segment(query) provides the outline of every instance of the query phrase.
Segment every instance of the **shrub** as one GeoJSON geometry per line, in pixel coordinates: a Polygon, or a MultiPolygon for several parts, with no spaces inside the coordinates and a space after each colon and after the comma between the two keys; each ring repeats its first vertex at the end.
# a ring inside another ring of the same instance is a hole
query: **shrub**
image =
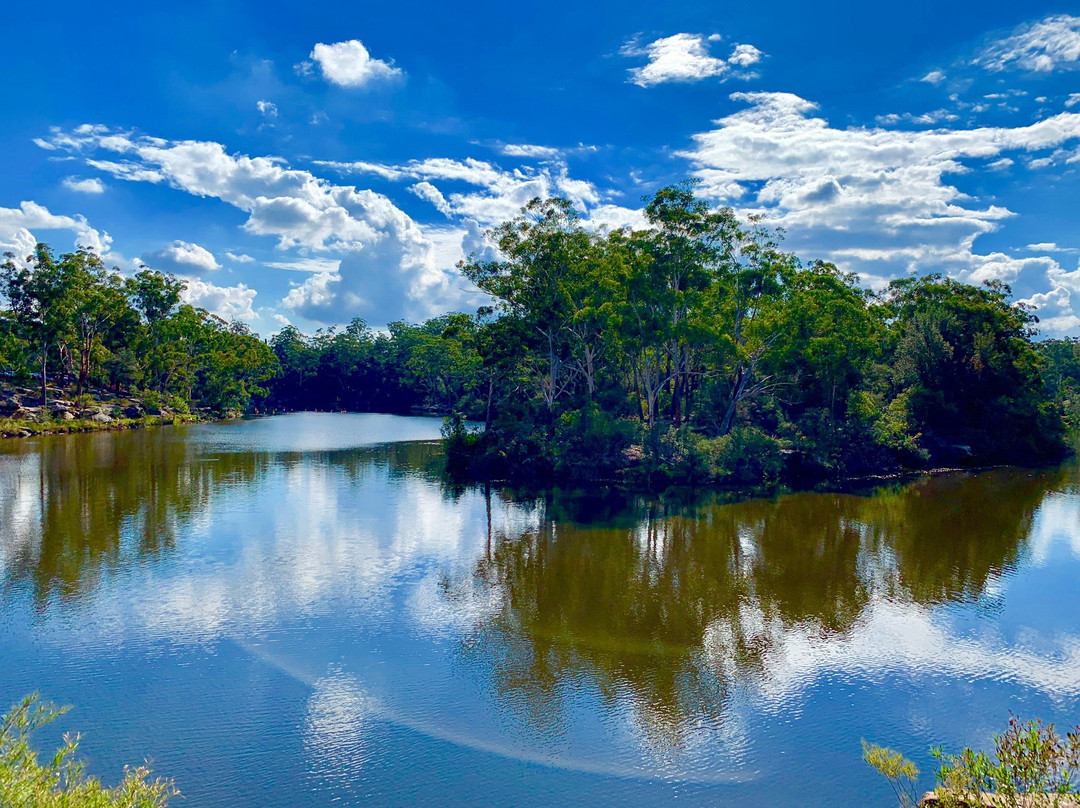
{"type": "MultiPolygon", "coordinates": [[[[931,751],[942,764],[938,774],[939,788],[939,804],[948,808],[960,808],[981,792],[990,792],[998,795],[998,804],[1012,808],[1027,804],[1026,795],[1053,795],[1057,797],[1080,794],[1080,727],[1062,739],[1057,733],[1053,724],[1046,725],[1039,720],[1022,722],[1012,715],[1007,731],[994,737],[995,750],[993,756],[966,748],[957,755],[947,755],[941,747],[931,751]]],[[[1047,803],[1057,805],[1059,801],[1055,799],[1047,803]]]]}
{"type": "MultiPolygon", "coordinates": [[[[1075,805],[1075,796],[1080,795],[1080,727],[1062,737],[1058,735],[1053,724],[1044,724],[1039,720],[1022,722],[1012,715],[1006,732],[994,736],[994,751],[992,755],[966,748],[956,755],[946,754],[941,746],[930,751],[941,765],[937,774],[936,803],[944,808],[964,808],[968,806],[989,804],[982,795],[993,794],[992,804],[1004,808],[1018,808],[1037,804],[1043,806],[1075,805]]],[[[918,769],[900,754],[863,741],[864,760],[888,779],[901,806],[914,806],[918,769]]]]}
{"type": "Polygon", "coordinates": [[[744,485],[772,485],[779,481],[783,473],[785,462],[783,451],[785,446],[783,441],[755,427],[738,427],[725,436],[707,442],[702,446],[709,456],[712,475],[721,481],[744,485]]]}
{"type": "Polygon", "coordinates": [[[122,781],[113,789],[103,786],[97,778],[85,776],[85,765],[75,757],[79,742],[79,736],[66,735],[63,744],[46,764],[40,764],[29,743],[31,733],[63,714],[67,708],[58,709],[39,702],[35,693],[16,705],[0,719],[0,805],[16,808],[159,808],[179,793],[170,781],[158,779],[150,780],[151,773],[147,767],[126,768],[122,781]]]}
{"type": "Polygon", "coordinates": [[[171,394],[166,397],[166,403],[169,408],[176,413],[181,414],[190,414],[190,408],[188,402],[181,396],[175,394],[171,394]]]}
{"type": "Polygon", "coordinates": [[[638,426],[628,419],[620,418],[603,411],[593,402],[580,409],[566,412],[556,421],[550,449],[555,469],[560,476],[577,481],[611,480],[627,463],[626,451],[638,436],[638,426]]]}

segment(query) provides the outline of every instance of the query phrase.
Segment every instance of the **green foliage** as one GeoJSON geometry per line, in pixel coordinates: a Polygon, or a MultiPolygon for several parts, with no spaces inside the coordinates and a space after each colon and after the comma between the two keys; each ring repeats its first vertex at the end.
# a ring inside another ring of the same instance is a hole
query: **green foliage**
{"type": "Polygon", "coordinates": [[[917,783],[919,771],[915,764],[898,752],[876,745],[872,745],[863,740],[862,744],[864,761],[885,777],[892,788],[901,808],[913,808],[918,804],[917,783]]]}
{"type": "Polygon", "coordinates": [[[0,805],[16,808],[156,808],[167,805],[170,799],[178,794],[171,781],[151,778],[151,771],[145,766],[126,768],[122,781],[113,788],[104,787],[97,778],[86,775],[84,764],[76,758],[80,737],[67,735],[63,744],[47,762],[41,763],[30,745],[30,735],[63,714],[67,708],[57,709],[39,702],[35,694],[15,705],[0,720],[0,805]]]}
{"type": "Polygon", "coordinates": [[[57,257],[46,244],[38,244],[34,254],[19,261],[10,253],[0,268],[0,291],[8,308],[0,313],[0,358],[17,378],[36,375],[44,401],[50,381],[62,387],[73,383],[76,396],[88,395],[91,388],[111,388],[114,393],[141,387],[145,396],[183,400],[177,411],[188,411],[192,405],[217,413],[247,409],[254,398],[267,394],[263,385],[275,375],[279,364],[268,347],[241,324],[226,322],[205,311],[180,304],[184,282],[145,268],[132,278],[123,279],[117,271],[109,271],[94,253],[83,248],[57,257]]]}
{"type": "Polygon", "coordinates": [[[628,465],[627,450],[640,439],[640,427],[630,419],[617,417],[605,412],[593,401],[582,408],[563,413],[555,423],[551,452],[555,471],[560,479],[579,482],[611,481],[628,465]]]}
{"type": "MultiPolygon", "coordinates": [[[[1023,797],[1033,795],[1052,795],[1059,797],[1080,795],[1080,726],[1063,738],[1056,732],[1054,724],[1044,724],[1039,720],[1022,722],[1012,715],[1007,731],[994,737],[994,754],[964,748],[958,755],[947,755],[941,747],[931,751],[942,764],[938,774],[940,803],[947,808],[965,806],[981,792],[998,794],[999,804],[1015,808],[1025,803],[1023,797]]],[[[1051,800],[1047,805],[1057,805],[1059,800],[1051,800]]]]}

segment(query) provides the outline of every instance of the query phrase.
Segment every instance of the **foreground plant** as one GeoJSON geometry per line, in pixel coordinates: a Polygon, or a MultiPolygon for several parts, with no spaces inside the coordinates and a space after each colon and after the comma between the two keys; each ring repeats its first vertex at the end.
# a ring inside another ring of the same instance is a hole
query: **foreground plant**
{"type": "MultiPolygon", "coordinates": [[[[945,808],[990,805],[1011,808],[1022,806],[1077,806],[1080,793],[1080,727],[1062,737],[1057,732],[1054,724],[1045,724],[1039,719],[1023,722],[1012,715],[1006,732],[994,736],[993,755],[967,747],[955,755],[947,754],[941,746],[930,750],[941,765],[937,774],[936,804],[945,808]]],[[[899,753],[863,741],[864,760],[889,780],[901,806],[914,806],[918,768],[899,753]]]]}
{"type": "Polygon", "coordinates": [[[170,780],[150,779],[152,772],[145,766],[126,768],[124,777],[115,788],[104,787],[97,778],[85,775],[85,764],[76,758],[79,736],[65,735],[63,744],[46,764],[42,764],[29,742],[30,735],[68,710],[39,702],[36,693],[14,706],[0,720],[0,804],[6,808],[159,808],[179,793],[170,780]]]}

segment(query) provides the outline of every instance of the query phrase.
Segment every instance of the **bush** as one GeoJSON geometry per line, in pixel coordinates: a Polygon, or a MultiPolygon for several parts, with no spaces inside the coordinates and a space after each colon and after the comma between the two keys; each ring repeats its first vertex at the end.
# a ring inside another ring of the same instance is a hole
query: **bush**
{"type": "Polygon", "coordinates": [[[36,694],[25,698],[0,719],[0,805],[12,808],[159,808],[179,793],[170,781],[158,779],[150,780],[151,773],[147,767],[126,768],[122,781],[113,789],[103,786],[97,778],[85,776],[83,763],[75,759],[80,737],[66,735],[63,744],[47,764],[42,765],[29,744],[29,735],[65,712],[67,708],[58,709],[38,702],[36,694]]]}
{"type": "Polygon", "coordinates": [[[784,452],[785,446],[783,441],[755,427],[737,427],[727,435],[703,443],[702,449],[708,454],[711,474],[721,482],[743,485],[774,485],[781,479],[785,464],[784,452]]]}
{"type": "Polygon", "coordinates": [[[142,392],[141,399],[143,406],[149,410],[151,409],[160,410],[163,403],[163,398],[161,394],[153,390],[146,390],[142,392]]]}
{"type": "Polygon", "coordinates": [[[638,426],[631,420],[617,417],[603,411],[593,402],[580,409],[565,413],[556,421],[550,451],[556,473],[566,479],[582,482],[613,479],[628,463],[626,452],[638,436],[638,426]]]}
{"type": "MultiPolygon", "coordinates": [[[[937,773],[936,804],[946,808],[965,808],[972,805],[991,804],[983,799],[983,795],[993,794],[993,805],[1008,808],[1035,805],[1053,806],[1075,804],[1075,797],[1080,795],[1080,727],[1062,737],[1058,735],[1053,724],[1044,724],[1039,720],[1022,722],[1012,715],[1006,732],[994,736],[994,755],[966,748],[956,755],[947,755],[941,747],[930,750],[942,765],[937,773]],[[1034,802],[1032,797],[1043,797],[1042,801],[1034,802]]],[[[918,769],[897,752],[864,743],[864,760],[889,780],[901,806],[913,806],[918,769]]]]}
{"type": "Polygon", "coordinates": [[[188,402],[181,396],[175,394],[171,394],[166,397],[166,403],[169,409],[176,413],[185,415],[190,414],[190,408],[188,402]]]}

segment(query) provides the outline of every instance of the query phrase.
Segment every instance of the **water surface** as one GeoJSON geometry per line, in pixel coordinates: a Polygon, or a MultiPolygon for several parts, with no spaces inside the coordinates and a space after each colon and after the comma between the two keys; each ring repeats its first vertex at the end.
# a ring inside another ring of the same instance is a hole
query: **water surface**
{"type": "Polygon", "coordinates": [[[150,757],[156,771],[173,777],[192,806],[670,804],[771,806],[890,805],[890,791],[860,760],[860,738],[901,748],[931,772],[930,745],[983,744],[1015,714],[1080,723],[1080,476],[1075,466],[940,476],[863,495],[805,494],[731,504],[561,495],[537,499],[479,487],[449,487],[439,475],[438,420],[374,415],[302,414],[223,424],[0,442],[0,703],[9,704],[32,690],[76,708],[41,743],[54,743],[63,729],[78,728],[93,771],[115,780],[124,764],[150,757]]]}

